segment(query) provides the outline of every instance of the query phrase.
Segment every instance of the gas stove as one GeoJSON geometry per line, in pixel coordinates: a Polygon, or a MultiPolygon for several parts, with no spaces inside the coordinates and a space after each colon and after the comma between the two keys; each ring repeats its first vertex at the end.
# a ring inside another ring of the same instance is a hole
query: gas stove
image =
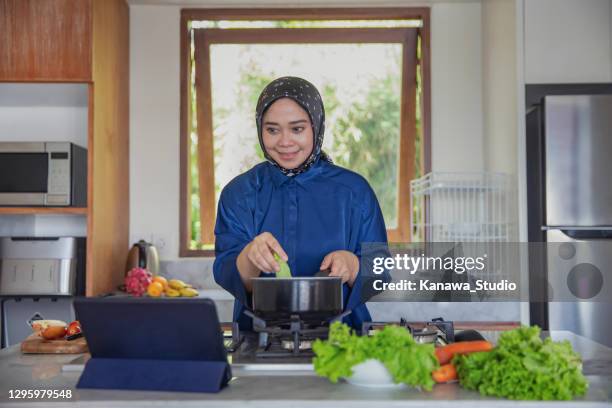
{"type": "MultiPolygon", "coordinates": [[[[340,321],[346,314],[340,315],[326,321],[315,324],[311,322],[305,322],[296,315],[291,316],[287,319],[278,321],[265,321],[250,313],[254,323],[254,330],[249,332],[239,331],[235,323],[227,334],[232,334],[232,341],[226,345],[235,362],[264,363],[310,362],[314,356],[312,345],[318,339],[326,340],[328,336],[329,325],[335,321],[340,321]]],[[[360,333],[364,335],[372,335],[377,331],[389,325],[396,325],[407,328],[412,334],[416,341],[420,343],[433,343],[437,345],[444,345],[454,341],[455,332],[453,322],[437,318],[430,321],[416,322],[409,322],[404,319],[392,322],[365,322],[360,333]]]]}

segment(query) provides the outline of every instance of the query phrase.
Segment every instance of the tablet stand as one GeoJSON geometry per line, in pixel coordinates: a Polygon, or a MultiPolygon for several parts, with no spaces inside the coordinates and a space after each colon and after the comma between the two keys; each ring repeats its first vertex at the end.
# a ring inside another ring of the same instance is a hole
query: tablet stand
{"type": "Polygon", "coordinates": [[[231,380],[231,368],[227,362],[217,361],[189,360],[160,360],[142,359],[92,358],[87,363],[76,388],[115,389],[196,392],[214,393],[218,392],[231,380]]]}

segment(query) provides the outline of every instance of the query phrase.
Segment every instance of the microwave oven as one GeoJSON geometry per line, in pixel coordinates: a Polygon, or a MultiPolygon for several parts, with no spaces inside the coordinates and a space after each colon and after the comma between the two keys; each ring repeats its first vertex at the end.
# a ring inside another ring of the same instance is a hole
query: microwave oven
{"type": "Polygon", "coordinates": [[[0,206],[64,206],[87,207],[87,149],[74,144],[66,142],[0,142],[0,206]]]}

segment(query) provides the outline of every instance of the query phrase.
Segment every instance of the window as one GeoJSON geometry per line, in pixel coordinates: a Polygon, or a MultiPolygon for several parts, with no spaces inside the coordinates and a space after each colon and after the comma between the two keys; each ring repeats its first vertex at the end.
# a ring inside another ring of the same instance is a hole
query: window
{"type": "Polygon", "coordinates": [[[410,215],[409,181],[429,169],[429,116],[428,31],[429,9],[400,9],[184,10],[182,14],[181,147],[181,256],[213,255],[216,210],[220,192],[231,179],[263,160],[255,126],[254,111],[257,99],[264,86],[273,79],[285,75],[300,76],[314,83],[322,94],[326,112],[325,150],[337,164],[363,174],[377,194],[386,221],[389,241],[408,242],[410,215]]]}

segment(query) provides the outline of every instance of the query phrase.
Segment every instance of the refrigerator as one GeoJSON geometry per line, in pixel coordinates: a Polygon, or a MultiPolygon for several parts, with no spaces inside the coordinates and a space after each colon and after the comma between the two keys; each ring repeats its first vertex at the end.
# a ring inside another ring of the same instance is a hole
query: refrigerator
{"type": "Polygon", "coordinates": [[[612,110],[612,94],[596,94],[592,95],[544,95],[540,108],[540,119],[542,127],[542,189],[542,223],[540,227],[546,242],[546,277],[548,284],[548,329],[553,330],[568,330],[608,346],[612,347],[612,110]]]}

